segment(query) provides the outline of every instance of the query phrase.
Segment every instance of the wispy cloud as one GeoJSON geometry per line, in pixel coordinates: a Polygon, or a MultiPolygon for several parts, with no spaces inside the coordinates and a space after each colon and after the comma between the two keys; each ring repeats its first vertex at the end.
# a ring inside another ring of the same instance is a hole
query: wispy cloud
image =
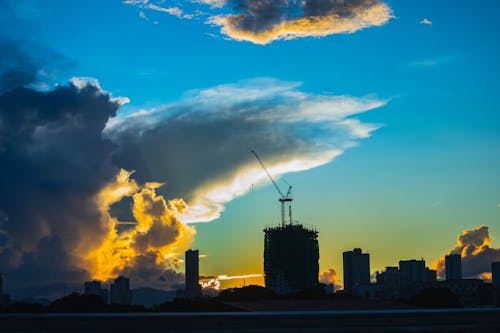
{"type": "MultiPolygon", "coordinates": [[[[154,3],[149,0],[126,0],[122,3],[129,5],[137,7],[140,9],[139,15],[140,17],[149,21],[149,19],[143,10],[150,10],[157,11],[169,14],[181,19],[193,19],[198,14],[194,13],[185,13],[182,9],[177,6],[171,6],[167,7],[159,6],[165,1],[157,1],[154,3]]],[[[157,25],[157,20],[153,22],[157,25]]]]}
{"type": "Polygon", "coordinates": [[[420,24],[427,25],[432,25],[433,23],[433,22],[426,18],[425,18],[419,22],[420,24]]]}
{"type": "Polygon", "coordinates": [[[423,68],[436,67],[440,66],[456,61],[457,57],[455,56],[439,56],[437,57],[436,57],[424,59],[413,61],[407,64],[408,67],[413,68],[423,68]]]}
{"type": "Polygon", "coordinates": [[[163,7],[153,4],[149,4],[148,3],[147,8],[157,11],[164,12],[175,16],[179,18],[186,19],[191,19],[196,15],[192,14],[188,14],[184,13],[184,11],[178,7],[163,7]]]}
{"type": "Polygon", "coordinates": [[[230,39],[264,45],[277,40],[287,40],[304,37],[320,37],[343,33],[352,33],[365,28],[384,25],[393,17],[391,8],[381,0],[351,0],[337,1],[315,0],[278,0],[274,1],[254,0],[192,0],[190,7],[179,5],[175,7],[162,7],[158,5],[164,2],[149,0],[128,0],[123,3],[135,6],[164,12],[182,18],[191,19],[201,17],[207,18],[206,23],[213,26],[220,27],[220,32],[230,39]],[[188,12],[182,8],[189,8],[190,12],[188,12]],[[197,5],[202,7],[193,9],[197,5]]]}

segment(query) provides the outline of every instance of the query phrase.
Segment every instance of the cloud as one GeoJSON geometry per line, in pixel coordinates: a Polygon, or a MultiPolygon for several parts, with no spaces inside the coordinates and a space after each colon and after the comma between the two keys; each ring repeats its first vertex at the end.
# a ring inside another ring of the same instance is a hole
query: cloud
{"type": "Polygon", "coordinates": [[[26,42],[22,42],[18,41],[0,38],[0,93],[22,86],[39,87],[45,86],[53,82],[53,80],[57,73],[61,72],[73,67],[73,63],[63,56],[55,52],[43,47],[36,47],[26,42]],[[34,51],[37,55],[36,60],[28,54],[33,53],[34,51]]]}
{"type": "Polygon", "coordinates": [[[176,16],[184,18],[207,17],[207,23],[221,28],[221,33],[231,39],[239,41],[245,41],[263,45],[278,40],[287,40],[304,37],[320,37],[342,33],[352,33],[365,28],[384,25],[393,17],[391,8],[381,0],[226,0],[193,0],[192,3],[199,3],[210,7],[187,14],[179,7],[164,9],[151,1],[128,1],[124,2],[138,7],[164,11],[176,16]]]}
{"type": "Polygon", "coordinates": [[[379,126],[362,122],[352,116],[385,105],[387,101],[375,98],[357,98],[346,96],[318,95],[302,92],[298,89],[301,84],[271,79],[254,79],[190,92],[180,101],[149,110],[143,110],[111,118],[104,132],[118,147],[114,157],[115,162],[124,168],[136,170],[135,177],[140,180],[153,179],[160,182],[166,182],[171,196],[185,198],[188,207],[180,217],[183,222],[206,222],[218,218],[224,209],[224,204],[248,192],[253,185],[268,184],[268,178],[249,151],[254,149],[260,154],[271,174],[277,178],[286,173],[307,170],[327,163],[350,147],[356,145],[359,139],[367,138],[379,126]]]}
{"type": "Polygon", "coordinates": [[[105,226],[106,232],[105,237],[99,245],[84,249],[80,251],[83,264],[92,274],[92,278],[105,281],[125,272],[139,283],[144,280],[153,283],[160,281],[164,271],[169,265],[175,267],[177,260],[176,255],[180,254],[186,250],[194,237],[195,232],[194,228],[182,224],[178,218],[186,206],[182,199],[175,199],[168,202],[155,192],[163,184],[153,183],[147,183],[141,186],[134,180],[129,177],[133,174],[122,169],[117,175],[115,179],[104,186],[94,198],[95,202],[101,213],[101,225],[105,226]],[[121,232],[116,231],[118,219],[110,214],[110,206],[126,197],[132,197],[132,211],[136,224],[130,228],[121,232]],[[150,275],[151,271],[156,271],[158,275],[150,275]]]}
{"type": "Polygon", "coordinates": [[[384,25],[392,16],[392,12],[386,4],[377,0],[353,0],[349,1],[327,0],[314,0],[298,1],[242,0],[233,2],[236,14],[213,16],[208,22],[221,27],[221,32],[232,39],[240,41],[247,41],[257,44],[267,44],[276,40],[287,40],[302,37],[320,37],[342,33],[352,33],[368,27],[384,25]]]}
{"type": "Polygon", "coordinates": [[[441,56],[439,57],[430,58],[414,61],[409,63],[407,67],[414,68],[427,68],[436,67],[447,64],[456,60],[457,60],[457,57],[451,56],[441,56]]]}
{"type": "MultiPolygon", "coordinates": [[[[163,1],[156,1],[156,4],[151,1],[147,0],[126,0],[122,2],[125,4],[134,6],[140,8],[139,17],[148,21],[149,19],[143,10],[150,10],[167,13],[181,19],[191,19],[198,15],[195,13],[186,13],[180,8],[176,6],[165,7],[157,5],[165,2],[163,1]]],[[[155,25],[158,21],[154,21],[155,25]]]]}
{"type": "Polygon", "coordinates": [[[418,23],[426,25],[431,25],[433,24],[432,21],[428,20],[430,19],[425,18],[418,23]]]}
{"type": "Polygon", "coordinates": [[[339,280],[337,274],[336,270],[333,268],[329,268],[328,270],[321,273],[319,277],[319,281],[322,283],[327,284],[333,284],[335,290],[339,290],[342,289],[342,285],[339,280]]]}
{"type": "MultiPolygon", "coordinates": [[[[191,91],[178,101],[152,109],[123,114],[117,112],[128,99],[113,96],[101,88],[97,79],[75,78],[46,92],[32,89],[40,76],[13,71],[7,66],[1,69],[0,77],[8,72],[14,75],[0,93],[0,255],[3,270],[9,290],[53,290],[56,285],[80,285],[83,280],[93,278],[105,280],[120,274],[129,275],[133,285],[150,285],[163,288],[175,288],[182,279],[175,271],[180,262],[177,256],[187,249],[195,234],[194,227],[185,223],[212,220],[220,216],[226,203],[248,192],[253,185],[268,184],[266,176],[250,153],[251,148],[257,150],[274,176],[309,169],[327,163],[376,129],[377,125],[360,122],[355,115],[385,105],[387,101],[371,97],[359,98],[344,96],[310,94],[299,90],[301,84],[270,79],[257,79],[191,91]]],[[[38,62],[32,62],[14,42],[10,54],[19,54],[33,74],[39,71],[38,62]]]]}
{"type": "Polygon", "coordinates": [[[227,0],[192,0],[192,2],[205,4],[208,5],[213,8],[221,8],[229,1],[227,0]]]}
{"type": "Polygon", "coordinates": [[[229,275],[207,276],[200,276],[200,284],[204,290],[203,289],[204,294],[217,294],[213,291],[219,291],[221,287],[221,283],[224,281],[233,280],[241,280],[245,281],[247,279],[251,280],[258,278],[262,278],[265,276],[262,274],[248,274],[244,275],[229,275]]]}
{"type": "Polygon", "coordinates": [[[188,19],[192,19],[194,16],[194,14],[186,14],[178,7],[163,7],[156,5],[152,4],[148,4],[147,8],[157,11],[164,12],[175,16],[179,18],[188,19]]]}
{"type": "Polygon", "coordinates": [[[101,133],[108,118],[114,115],[120,104],[111,101],[110,96],[90,85],[82,89],[70,85],[59,87],[47,93],[21,87],[13,88],[0,95],[0,163],[1,167],[0,180],[2,187],[0,194],[0,209],[6,217],[6,221],[0,227],[10,240],[10,246],[2,252],[2,262],[12,268],[8,276],[17,283],[29,282],[36,271],[37,280],[45,282],[71,281],[85,276],[85,271],[73,264],[74,247],[84,234],[92,242],[99,242],[104,229],[99,224],[99,212],[90,202],[103,183],[112,178],[116,169],[108,163],[113,147],[111,141],[101,139],[101,133]]]}
{"type": "MultiPolygon", "coordinates": [[[[457,245],[446,254],[460,254],[462,258],[462,268],[463,276],[467,278],[489,276],[491,269],[491,263],[500,260],[500,248],[492,247],[492,240],[489,235],[489,228],[486,226],[481,226],[471,230],[465,230],[457,237],[457,245]]],[[[445,277],[445,261],[444,256],[435,261],[431,266],[431,268],[436,270],[439,278],[444,279],[445,277]]]]}
{"type": "MultiPolygon", "coordinates": [[[[155,192],[161,184],[148,182],[139,183],[130,178],[131,173],[121,169],[111,161],[117,146],[101,135],[107,122],[128,99],[116,98],[101,89],[96,79],[74,78],[66,85],[60,85],[49,91],[39,91],[29,87],[37,81],[37,75],[26,75],[21,71],[13,70],[3,63],[0,76],[11,75],[11,80],[4,80],[0,94],[0,206],[0,261],[9,290],[47,290],[47,286],[81,284],[85,279],[94,278],[107,279],[125,272],[137,283],[149,276],[150,285],[170,286],[173,282],[167,280],[176,264],[176,254],[184,251],[194,235],[194,229],[181,223],[178,216],[185,207],[181,199],[166,200],[155,192]],[[110,214],[112,203],[127,197],[132,201],[131,211],[134,225],[119,225],[119,220],[110,214]],[[143,274],[155,271],[159,275],[143,274]]],[[[9,47],[10,56],[17,53],[31,73],[36,73],[38,62],[32,62],[13,42],[9,47]]],[[[13,69],[17,68],[17,62],[13,61],[13,69]]]]}

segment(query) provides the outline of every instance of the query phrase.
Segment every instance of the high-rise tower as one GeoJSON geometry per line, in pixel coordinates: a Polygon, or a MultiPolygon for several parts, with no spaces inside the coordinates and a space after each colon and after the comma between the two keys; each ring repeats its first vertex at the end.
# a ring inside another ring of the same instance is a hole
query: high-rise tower
{"type": "Polygon", "coordinates": [[[462,279],[461,254],[450,254],[445,256],[445,266],[446,280],[457,280],[462,279]]]}
{"type": "Polygon", "coordinates": [[[185,253],[185,282],[186,298],[193,299],[201,297],[201,287],[199,283],[199,250],[187,250],[185,253]]]}
{"type": "Polygon", "coordinates": [[[351,294],[355,293],[355,289],[360,285],[365,285],[370,284],[370,274],[369,253],[362,253],[362,249],[358,248],[353,249],[355,250],[343,252],[343,261],[344,283],[344,291],[351,294]]]}
{"type": "Polygon", "coordinates": [[[312,288],[317,287],[319,283],[318,279],[319,269],[319,247],[317,238],[318,232],[313,229],[308,229],[303,226],[298,224],[266,228],[264,231],[265,235],[264,262],[265,286],[278,294],[290,294],[312,288]]]}

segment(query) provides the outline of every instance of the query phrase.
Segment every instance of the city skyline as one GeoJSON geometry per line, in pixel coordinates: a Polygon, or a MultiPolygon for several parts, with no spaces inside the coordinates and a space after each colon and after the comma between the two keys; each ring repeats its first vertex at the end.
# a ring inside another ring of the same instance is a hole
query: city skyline
{"type": "Polygon", "coordinates": [[[344,252],[359,248],[370,254],[370,277],[403,260],[424,258],[428,266],[437,271],[437,279],[445,279],[445,255],[462,254],[462,276],[490,279],[491,262],[500,261],[500,176],[500,138],[498,42],[499,23],[494,15],[500,8],[497,2],[416,1],[348,0],[340,2],[288,1],[280,6],[252,0],[190,0],[64,1],[6,0],[0,2],[0,263],[5,288],[44,293],[67,284],[82,285],[82,281],[110,281],[122,275],[130,278],[131,285],[173,290],[184,281],[183,254],[189,248],[199,248],[199,274],[208,286],[229,286],[264,282],[263,229],[280,225],[280,196],[251,151],[256,151],[280,189],[293,188],[293,221],[319,231],[319,277],[342,285],[344,252]]]}

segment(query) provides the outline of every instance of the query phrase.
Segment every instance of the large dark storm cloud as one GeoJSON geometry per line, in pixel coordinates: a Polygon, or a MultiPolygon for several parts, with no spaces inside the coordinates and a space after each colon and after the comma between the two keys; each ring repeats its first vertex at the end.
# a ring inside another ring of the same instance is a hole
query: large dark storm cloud
{"type": "Polygon", "coordinates": [[[34,82],[38,68],[37,63],[24,53],[22,43],[4,41],[0,43],[2,48],[0,74],[0,224],[0,259],[7,286],[12,288],[36,284],[81,281],[88,273],[78,267],[74,256],[85,248],[75,248],[76,244],[91,244],[99,241],[105,231],[100,224],[100,214],[91,201],[98,190],[115,175],[117,169],[110,162],[114,145],[100,136],[108,119],[116,114],[119,104],[96,86],[88,85],[77,87],[71,83],[48,92],[37,91],[26,87],[34,82]],[[88,236],[88,242],[81,241],[88,236]]]}

